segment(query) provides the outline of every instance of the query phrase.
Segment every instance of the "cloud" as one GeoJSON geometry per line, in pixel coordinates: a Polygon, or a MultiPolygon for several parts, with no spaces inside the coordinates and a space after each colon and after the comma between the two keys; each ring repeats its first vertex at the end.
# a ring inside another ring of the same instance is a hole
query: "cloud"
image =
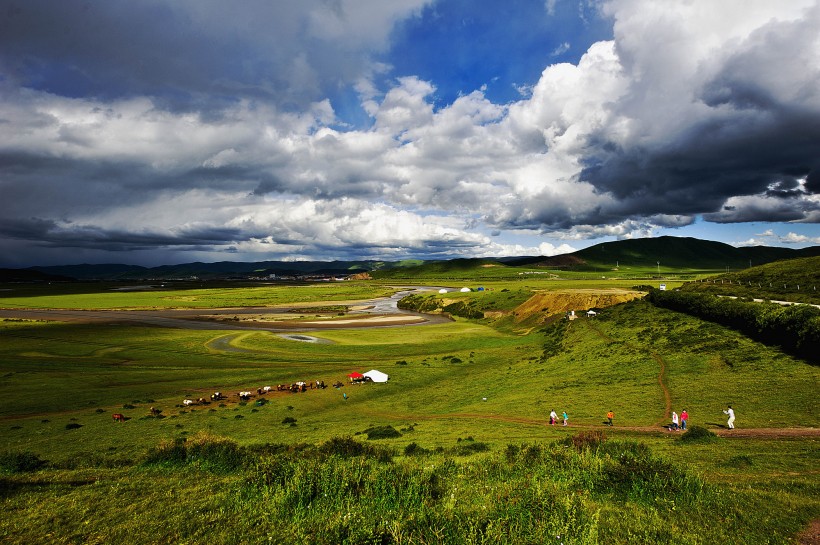
{"type": "Polygon", "coordinates": [[[320,99],[340,84],[350,83],[371,72],[370,57],[387,46],[390,32],[395,22],[419,10],[428,0],[398,0],[269,2],[262,0],[249,0],[237,7],[215,0],[144,1],[114,0],[98,3],[70,0],[55,3],[43,0],[9,2],[0,20],[0,65],[4,74],[22,85],[68,96],[97,96],[105,100],[146,95],[170,110],[219,109],[238,100],[258,100],[284,107],[301,107],[320,99]]]}
{"type": "Polygon", "coordinates": [[[570,50],[570,46],[569,42],[563,42],[550,53],[550,57],[556,57],[561,55],[565,53],[570,50]]]}
{"type": "Polygon", "coordinates": [[[224,4],[212,1],[79,3],[69,0],[55,4],[36,1],[13,4],[0,19],[0,186],[0,245],[18,252],[23,242],[33,247],[70,247],[99,258],[104,252],[161,250],[176,254],[311,258],[504,255],[560,252],[570,247],[558,241],[650,236],[660,229],[685,227],[701,217],[708,222],[820,222],[820,163],[816,152],[820,136],[820,4],[806,0],[778,4],[766,1],[685,2],[660,5],[634,0],[612,0],[601,5],[614,24],[614,39],[593,43],[576,63],[550,64],[547,48],[541,73],[517,100],[498,104],[487,97],[487,87],[465,91],[448,103],[440,102],[438,83],[410,74],[391,75],[390,67],[376,57],[389,50],[393,25],[417,13],[427,2],[253,2],[226,17],[224,4]],[[355,127],[339,119],[341,88],[349,89],[368,122],[355,127]],[[551,239],[539,245],[506,244],[502,235],[511,231],[551,239]]]}
{"type": "MultiPolygon", "coordinates": [[[[727,200],[758,194],[773,184],[792,184],[820,167],[812,150],[820,137],[820,70],[817,63],[818,43],[815,30],[820,19],[820,7],[807,2],[790,4],[790,10],[761,2],[742,12],[738,3],[724,2],[719,10],[733,17],[722,19],[700,2],[677,5],[673,11],[626,1],[609,4],[615,18],[615,50],[627,87],[608,108],[610,121],[584,135],[590,146],[580,178],[616,198],[619,213],[682,213],[717,212],[727,200]]],[[[756,216],[744,220],[778,221],[782,214],[771,208],[759,208],[756,216]]]]}
{"type": "Polygon", "coordinates": [[[752,246],[777,244],[788,245],[794,244],[805,245],[816,245],[820,244],[820,236],[813,237],[802,234],[791,232],[781,236],[776,234],[772,230],[768,230],[756,236],[757,238],[753,237],[742,242],[737,243],[738,246],[752,246]]]}

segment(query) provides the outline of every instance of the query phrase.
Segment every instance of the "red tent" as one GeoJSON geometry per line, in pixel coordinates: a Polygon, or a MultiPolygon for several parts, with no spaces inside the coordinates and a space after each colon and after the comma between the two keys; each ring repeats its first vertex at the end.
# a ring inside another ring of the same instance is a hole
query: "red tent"
{"type": "Polygon", "coordinates": [[[352,373],[347,375],[350,379],[354,380],[359,379],[363,379],[364,377],[364,375],[360,373],[356,372],[354,372],[352,373]]]}

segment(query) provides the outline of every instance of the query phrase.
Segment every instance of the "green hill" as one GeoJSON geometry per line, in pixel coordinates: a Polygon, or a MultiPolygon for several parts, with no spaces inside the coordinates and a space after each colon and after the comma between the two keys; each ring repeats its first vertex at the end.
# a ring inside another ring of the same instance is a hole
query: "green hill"
{"type": "Polygon", "coordinates": [[[722,274],[703,281],[689,283],[683,286],[683,290],[744,297],[780,300],[820,304],[820,294],[817,290],[820,286],[820,256],[782,260],[746,269],[741,271],[722,274]]]}
{"type": "MultiPolygon", "coordinates": [[[[663,237],[626,240],[602,243],[570,254],[546,258],[539,261],[528,259],[526,264],[533,266],[579,270],[610,270],[615,267],[627,267],[650,268],[658,266],[686,270],[736,270],[779,260],[820,255],[820,247],[812,247],[799,250],[785,248],[761,246],[737,248],[724,243],[685,237],[661,236],[663,237]]],[[[526,263],[513,262],[517,265],[526,263]]]]}

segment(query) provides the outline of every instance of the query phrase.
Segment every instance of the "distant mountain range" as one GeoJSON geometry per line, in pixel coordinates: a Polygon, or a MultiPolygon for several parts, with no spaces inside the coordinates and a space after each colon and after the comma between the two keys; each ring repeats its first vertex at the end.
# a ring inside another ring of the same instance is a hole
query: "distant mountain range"
{"type": "Polygon", "coordinates": [[[392,262],[372,260],[352,261],[286,261],[191,263],[153,267],[146,267],[118,264],[91,264],[33,267],[22,269],[0,269],[0,281],[10,282],[33,281],[102,280],[142,280],[256,278],[280,277],[345,276],[358,273],[380,271],[387,277],[391,270],[401,269],[405,272],[414,268],[427,273],[469,269],[489,264],[500,264],[512,267],[536,267],[581,270],[610,270],[614,267],[655,267],[658,263],[665,268],[701,270],[740,269],[785,259],[820,256],[820,246],[798,249],[761,246],[737,248],[723,243],[690,238],[664,236],[602,243],[573,253],[550,257],[541,256],[428,261],[410,260],[392,262]]]}

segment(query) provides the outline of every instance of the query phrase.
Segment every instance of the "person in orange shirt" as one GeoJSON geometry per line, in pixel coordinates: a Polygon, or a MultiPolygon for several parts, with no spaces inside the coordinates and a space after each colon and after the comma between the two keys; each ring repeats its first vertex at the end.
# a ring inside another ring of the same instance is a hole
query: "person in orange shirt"
{"type": "Polygon", "coordinates": [[[610,410],[607,414],[606,416],[608,420],[607,425],[612,426],[613,426],[613,421],[614,415],[613,411],[610,410]]]}

